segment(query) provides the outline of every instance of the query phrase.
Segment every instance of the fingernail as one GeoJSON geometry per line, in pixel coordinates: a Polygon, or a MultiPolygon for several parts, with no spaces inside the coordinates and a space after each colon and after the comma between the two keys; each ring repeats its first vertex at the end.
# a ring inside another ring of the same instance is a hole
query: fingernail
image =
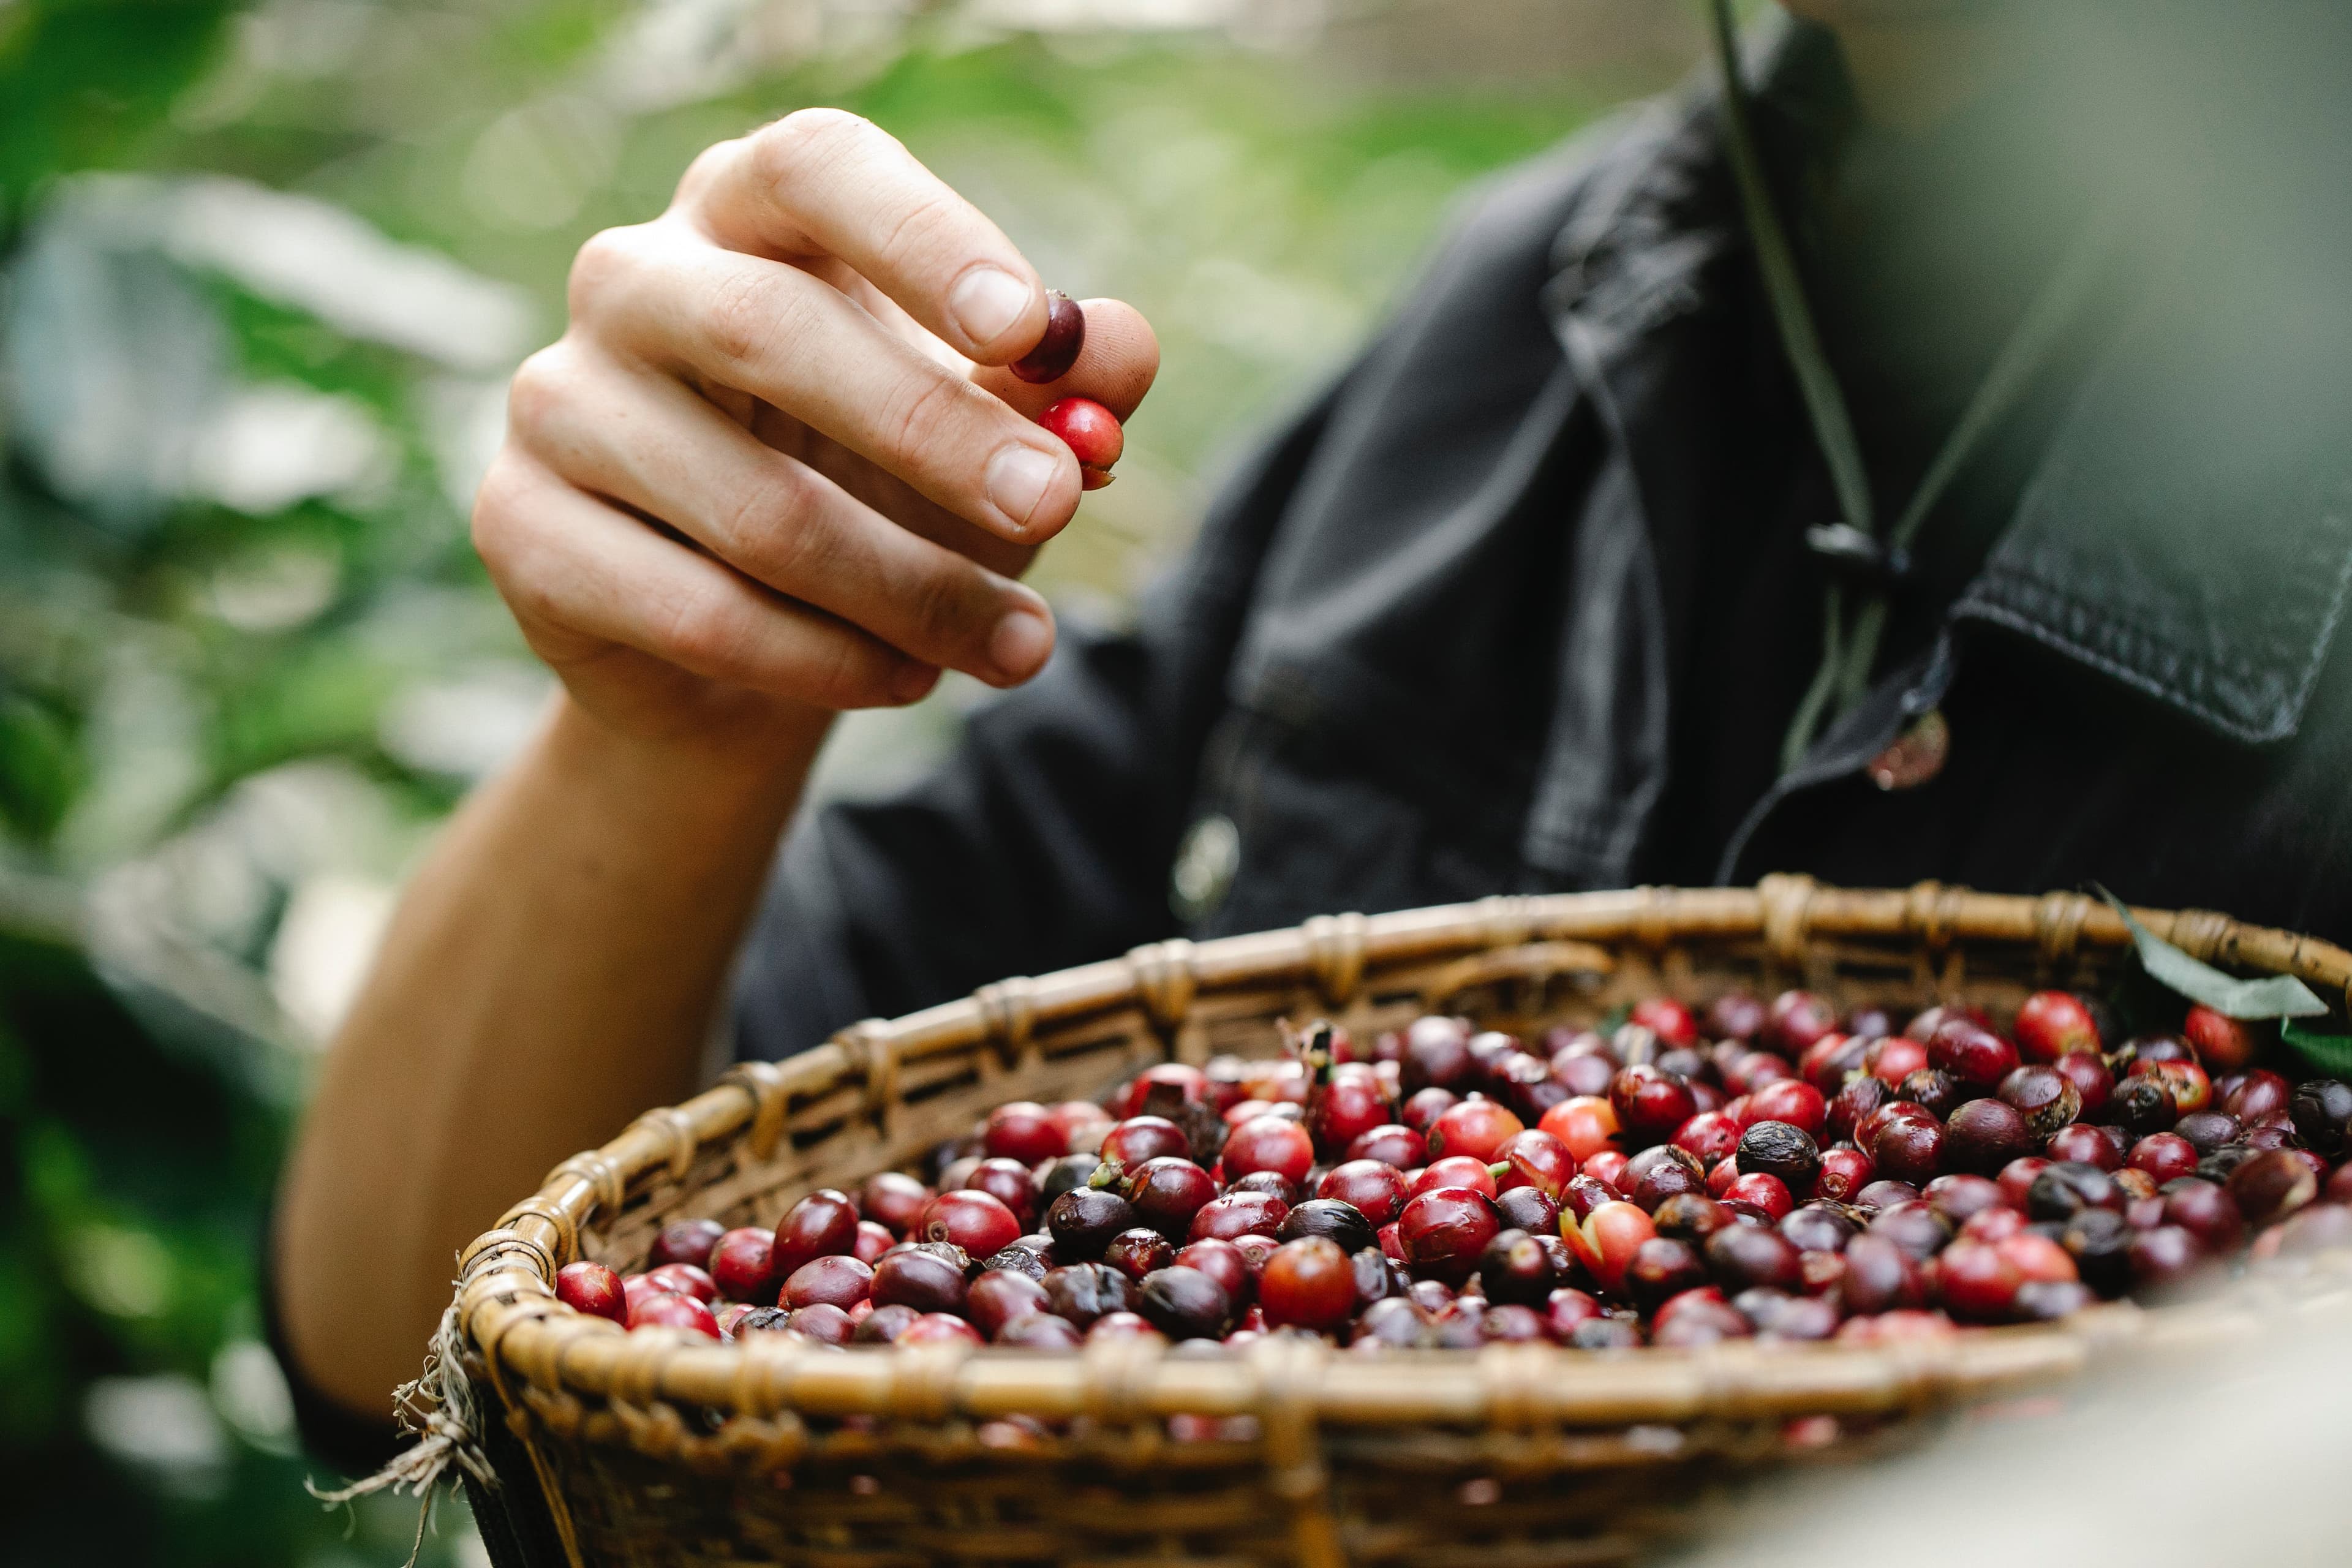
{"type": "Polygon", "coordinates": [[[1004,616],[993,629],[989,643],[989,658],[998,672],[1007,679],[1024,679],[1040,668],[1049,654],[1054,636],[1049,623],[1039,614],[1025,609],[1013,611],[1004,616]]]}
{"type": "Polygon", "coordinates": [[[1032,446],[1018,443],[1003,447],[992,459],[986,471],[986,488],[991,500],[1015,523],[1026,528],[1058,474],[1059,466],[1054,458],[1032,446]]]}
{"type": "Polygon", "coordinates": [[[968,271],[952,288],[949,303],[950,313],[973,347],[985,347],[1013,327],[1034,301],[1036,292],[1030,285],[999,268],[983,265],[968,271]]]}
{"type": "Polygon", "coordinates": [[[928,695],[937,682],[941,673],[939,668],[922,662],[908,662],[903,666],[891,681],[892,695],[900,703],[912,703],[928,695]]]}

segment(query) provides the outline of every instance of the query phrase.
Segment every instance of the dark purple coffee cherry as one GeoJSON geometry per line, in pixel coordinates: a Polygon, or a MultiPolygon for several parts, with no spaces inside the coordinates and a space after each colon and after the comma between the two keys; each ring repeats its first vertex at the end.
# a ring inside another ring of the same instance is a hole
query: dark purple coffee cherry
{"type": "Polygon", "coordinates": [[[1026,383],[1041,384],[1055,381],[1071,371],[1086,342],[1086,314],[1075,300],[1056,289],[1047,293],[1049,321],[1037,345],[1010,366],[1014,376],[1026,383]]]}
{"type": "Polygon", "coordinates": [[[1352,1205],[1336,1198],[1313,1198],[1293,1205],[1276,1232],[1278,1241],[1287,1242],[1307,1237],[1321,1237],[1332,1241],[1349,1256],[1377,1245],[1376,1231],[1365,1215],[1352,1205]]]}
{"type": "Polygon", "coordinates": [[[1143,1280],[1139,1311],[1152,1326],[1173,1341],[1222,1338],[1230,1314],[1230,1302],[1223,1289],[1206,1272],[1177,1265],[1156,1271],[1143,1280]]]}
{"type": "Polygon", "coordinates": [[[1508,1230],[1499,1233],[1486,1247],[1478,1265],[1478,1282],[1486,1297],[1491,1301],[1535,1307],[1543,1305],[1562,1281],[1549,1249],[1542,1245],[1542,1238],[1519,1230],[1508,1230]]]}
{"type": "Polygon", "coordinates": [[[1943,1148],[1943,1162],[1949,1169],[1987,1176],[1995,1175],[2011,1161],[2035,1154],[2043,1142],[2024,1115],[1998,1098],[1970,1100],[1953,1110],[1948,1122],[1943,1148]]]}
{"type": "Polygon", "coordinates": [[[1139,1224],[1134,1208],[1127,1200],[1108,1188],[1075,1187],[1055,1199],[1046,1215],[1046,1228],[1053,1235],[1055,1260],[1067,1263],[1099,1259],[1111,1239],[1139,1224]]]}
{"type": "Polygon", "coordinates": [[[2305,1147],[2332,1160],[2342,1155],[2352,1140],[2352,1085],[2334,1079],[2315,1079],[2297,1087],[2290,1100],[2290,1114],[2305,1147]]]}
{"type": "Polygon", "coordinates": [[[1134,1310],[1138,1297],[1137,1285],[1119,1270],[1098,1263],[1080,1263],[1053,1269],[1040,1282],[1046,1292],[1049,1310],[1084,1330],[1108,1313],[1134,1310]]]}

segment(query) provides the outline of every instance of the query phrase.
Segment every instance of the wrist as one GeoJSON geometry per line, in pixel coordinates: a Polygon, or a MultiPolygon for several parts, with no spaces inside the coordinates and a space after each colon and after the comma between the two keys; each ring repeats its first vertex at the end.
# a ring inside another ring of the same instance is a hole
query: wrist
{"type": "Polygon", "coordinates": [[[559,691],[539,743],[550,763],[561,776],[604,781],[620,797],[678,827],[677,815],[718,829],[748,818],[781,824],[793,809],[835,714],[806,707],[767,707],[733,725],[654,736],[633,733],[607,723],[565,691],[559,691]]]}

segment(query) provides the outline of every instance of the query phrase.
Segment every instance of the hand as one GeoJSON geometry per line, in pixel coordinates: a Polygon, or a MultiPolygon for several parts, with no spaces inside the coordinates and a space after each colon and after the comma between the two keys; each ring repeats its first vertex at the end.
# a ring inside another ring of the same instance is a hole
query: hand
{"type": "Polygon", "coordinates": [[[659,219],[596,235],[581,251],[571,277],[568,331],[521,366],[511,387],[509,436],[484,481],[474,514],[474,542],[530,641],[583,707],[626,736],[758,750],[782,723],[919,699],[950,667],[1002,688],[1040,670],[1055,637],[1050,611],[1016,576],[1076,510],[1082,477],[1070,450],[1033,419],[1062,396],[1093,396],[1124,421],[1157,374],[1158,344],[1138,311],[1115,300],[1087,300],[1085,347],[1071,371],[1049,385],[1027,385],[1003,368],[1037,345],[1047,324],[1047,298],[1035,272],[993,225],[877,127],[846,112],[812,109],[702,153],[659,219]]]}

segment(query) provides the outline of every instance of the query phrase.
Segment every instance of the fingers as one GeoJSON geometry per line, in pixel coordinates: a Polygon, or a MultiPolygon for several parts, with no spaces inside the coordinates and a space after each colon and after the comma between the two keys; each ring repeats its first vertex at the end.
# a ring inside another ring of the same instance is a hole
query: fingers
{"type": "Polygon", "coordinates": [[[1102,404],[1122,422],[1130,417],[1152,386],[1160,363],[1160,350],[1155,334],[1140,312],[1122,300],[1091,298],[1081,302],[1087,315],[1087,332],[1079,356],[1069,372],[1052,383],[1032,385],[999,367],[982,367],[973,372],[973,382],[1033,420],[1053,404],[1069,396],[1086,396],[1102,404]]]}
{"type": "Polygon", "coordinates": [[[1034,348],[1046,328],[1046,297],[1034,271],[994,224],[919,163],[899,142],[869,122],[840,110],[803,110],[707,154],[681,192],[681,207],[707,235],[728,248],[780,259],[838,258],[875,285],[928,330],[976,362],[1006,363],[1034,348]]]}
{"type": "Polygon", "coordinates": [[[701,384],[731,389],[767,402],[913,486],[918,491],[951,511],[1009,539],[1034,544],[1058,531],[1074,513],[1079,494],[1078,468],[1066,447],[968,379],[889,331],[838,289],[797,268],[684,240],[675,229],[659,224],[598,236],[575,268],[574,314],[601,342],[701,384]]]}
{"type": "Polygon", "coordinates": [[[632,375],[591,352],[561,345],[528,363],[518,376],[509,406],[516,439],[564,479],[668,523],[743,574],[789,596],[854,624],[920,662],[962,670],[993,685],[1015,685],[1041,668],[1053,643],[1052,616],[1040,595],[899,526],[812,468],[764,445],[688,389],[665,376],[632,375]]]}
{"type": "Polygon", "coordinates": [[[602,500],[587,496],[509,446],[494,464],[478,494],[474,521],[474,541],[497,585],[536,645],[588,639],[632,647],[710,680],[773,693],[833,710],[902,704],[928,691],[937,672],[862,631],[819,612],[792,605],[719,561],[680,546],[602,500]]]}

